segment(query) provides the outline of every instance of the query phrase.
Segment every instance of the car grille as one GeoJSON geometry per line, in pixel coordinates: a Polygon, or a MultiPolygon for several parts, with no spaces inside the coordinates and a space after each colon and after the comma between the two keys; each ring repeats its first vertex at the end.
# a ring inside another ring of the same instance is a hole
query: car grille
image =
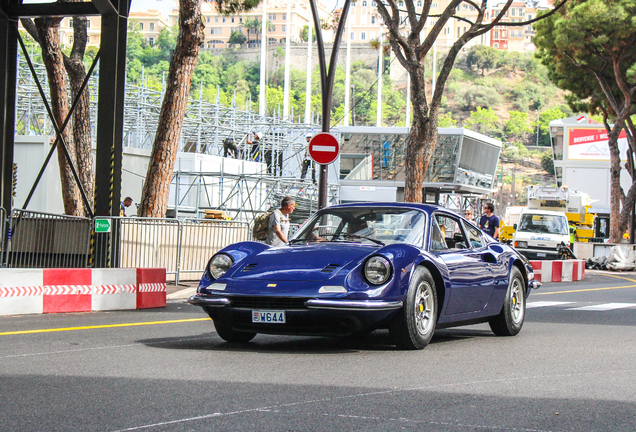
{"type": "Polygon", "coordinates": [[[232,307],[240,308],[263,309],[301,309],[305,308],[304,304],[307,298],[274,297],[247,296],[231,296],[230,299],[232,307]]]}
{"type": "Polygon", "coordinates": [[[528,247],[523,249],[530,250],[536,250],[552,252],[556,252],[557,250],[555,246],[549,247],[528,245],[528,247]]]}

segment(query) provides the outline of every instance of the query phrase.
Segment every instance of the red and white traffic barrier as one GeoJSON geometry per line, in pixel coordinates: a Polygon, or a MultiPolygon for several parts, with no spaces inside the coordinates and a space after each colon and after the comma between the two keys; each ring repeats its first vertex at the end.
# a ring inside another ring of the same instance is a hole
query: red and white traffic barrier
{"type": "Polygon", "coordinates": [[[567,282],[584,280],[585,276],[585,260],[558,260],[556,261],[530,261],[535,274],[535,280],[542,282],[567,282]]]}
{"type": "Polygon", "coordinates": [[[98,311],[109,310],[123,310],[162,307],[166,307],[166,276],[165,269],[133,269],[0,269],[0,315],[98,311]]]}

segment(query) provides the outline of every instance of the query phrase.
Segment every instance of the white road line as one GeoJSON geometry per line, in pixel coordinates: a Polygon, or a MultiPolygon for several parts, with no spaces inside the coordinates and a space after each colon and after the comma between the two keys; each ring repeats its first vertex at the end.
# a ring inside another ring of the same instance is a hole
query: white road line
{"type": "Polygon", "coordinates": [[[636,303],[607,303],[605,304],[601,304],[581,307],[575,308],[569,308],[565,310],[591,311],[605,311],[619,309],[632,307],[636,307],[636,303]]]}
{"type": "Polygon", "coordinates": [[[575,302],[570,302],[548,301],[539,301],[537,302],[530,302],[526,304],[526,308],[535,308],[544,307],[557,306],[574,303],[575,302]]]}

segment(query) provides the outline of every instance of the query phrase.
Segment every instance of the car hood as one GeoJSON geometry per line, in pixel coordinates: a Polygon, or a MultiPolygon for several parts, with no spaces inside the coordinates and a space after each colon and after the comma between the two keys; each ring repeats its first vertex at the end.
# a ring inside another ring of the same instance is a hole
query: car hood
{"type": "Polygon", "coordinates": [[[378,250],[378,247],[354,243],[313,243],[309,245],[295,245],[287,247],[270,248],[245,259],[231,277],[236,280],[249,279],[292,281],[322,281],[331,279],[353,262],[354,266],[359,260],[378,250]]]}

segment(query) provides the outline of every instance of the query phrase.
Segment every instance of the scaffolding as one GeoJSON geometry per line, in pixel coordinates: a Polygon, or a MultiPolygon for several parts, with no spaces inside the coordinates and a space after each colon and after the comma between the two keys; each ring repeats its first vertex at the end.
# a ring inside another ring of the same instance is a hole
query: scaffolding
{"type": "MultiPolygon", "coordinates": [[[[234,96],[229,107],[219,103],[218,90],[216,101],[212,103],[203,99],[203,92],[200,88],[198,98],[190,97],[178,146],[178,152],[224,156],[223,141],[231,137],[238,150],[237,159],[264,162],[266,171],[257,179],[238,176],[235,180],[232,174],[225,172],[204,173],[175,172],[176,179],[184,175],[192,177],[192,181],[221,176],[233,181],[237,188],[238,202],[249,204],[253,193],[262,189],[265,199],[259,201],[261,206],[248,206],[249,212],[236,207],[230,212],[243,221],[247,215],[265,210],[280,197],[290,194],[296,198],[299,205],[298,215],[307,214],[316,209],[318,190],[312,183],[299,179],[307,148],[305,134],[320,132],[320,125],[315,120],[310,125],[285,119],[277,112],[270,116],[260,116],[251,110],[251,101],[247,101],[246,107],[238,107],[234,96]],[[255,149],[249,141],[253,141],[255,132],[261,137],[259,149],[255,149]],[[258,189],[246,185],[259,184],[258,189]]],[[[141,86],[127,85],[125,93],[123,148],[151,149],[157,130],[160,109],[163,100],[165,87],[165,82],[160,90],[151,89],[145,84],[141,86]]],[[[16,106],[16,135],[56,135],[25,59],[20,55],[19,60],[16,106]]],[[[96,131],[98,80],[98,70],[89,80],[92,141],[96,141],[96,131]]],[[[38,79],[44,88],[45,94],[49,95],[48,84],[45,67],[41,64],[34,64],[38,79]]],[[[329,203],[338,202],[338,187],[332,184],[329,188],[329,203]]],[[[228,203],[217,203],[221,208],[228,203]]],[[[180,196],[177,201],[181,202],[184,197],[180,196]]],[[[179,212],[178,205],[174,212],[179,212]]],[[[142,82],[146,82],[142,75],[142,82]]]]}

